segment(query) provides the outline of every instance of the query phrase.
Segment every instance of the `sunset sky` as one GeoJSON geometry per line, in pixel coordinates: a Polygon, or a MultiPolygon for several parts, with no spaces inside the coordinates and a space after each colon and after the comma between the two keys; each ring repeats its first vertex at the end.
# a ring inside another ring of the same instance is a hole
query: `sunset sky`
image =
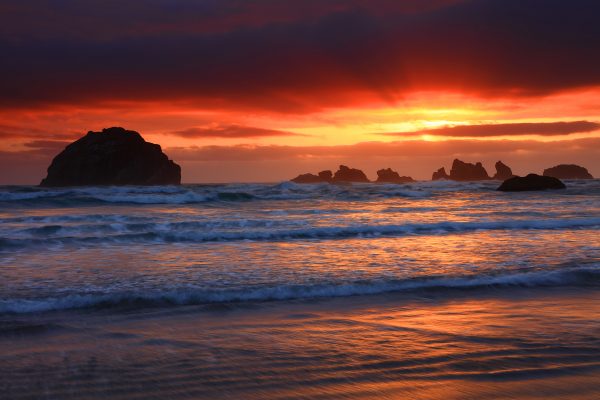
{"type": "Polygon", "coordinates": [[[0,9],[0,184],[37,184],[51,160],[68,143],[90,131],[118,125],[141,133],[146,140],[161,144],[166,153],[183,167],[183,182],[280,181],[302,173],[336,168],[340,163],[363,169],[371,179],[378,168],[389,167],[418,179],[430,179],[432,172],[458,158],[471,162],[482,161],[492,175],[494,162],[501,159],[518,174],[537,172],[560,163],[576,163],[587,167],[594,176],[600,177],[600,1],[596,0],[256,0],[148,0],[129,2],[110,0],[3,0],[0,9]]]}

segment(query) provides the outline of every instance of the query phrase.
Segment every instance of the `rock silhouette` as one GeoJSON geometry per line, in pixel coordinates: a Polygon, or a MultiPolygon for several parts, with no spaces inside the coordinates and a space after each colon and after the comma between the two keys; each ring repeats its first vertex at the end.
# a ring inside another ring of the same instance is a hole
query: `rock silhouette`
{"type": "Polygon", "coordinates": [[[328,170],[324,170],[315,175],[311,173],[302,174],[291,180],[292,182],[304,184],[323,183],[331,183],[333,178],[332,171],[328,170]]]}
{"type": "Polygon", "coordinates": [[[432,174],[432,180],[450,179],[450,177],[446,172],[445,168],[443,167],[442,167],[432,174]]]}
{"type": "Polygon", "coordinates": [[[327,182],[331,182],[333,179],[333,175],[332,171],[329,170],[326,170],[319,172],[318,175],[323,181],[327,182]]]}
{"type": "Polygon", "coordinates": [[[458,181],[468,181],[489,180],[490,178],[486,171],[481,162],[477,162],[476,164],[466,163],[460,160],[456,159],[453,162],[451,171],[450,172],[450,179],[458,181]]]}
{"type": "Polygon", "coordinates": [[[315,175],[311,173],[307,173],[305,174],[301,174],[291,180],[292,182],[304,184],[318,183],[322,183],[323,182],[322,178],[317,175],[315,175]]]}
{"type": "Polygon", "coordinates": [[[132,131],[119,127],[113,127],[97,132],[90,131],[85,136],[70,144],[59,154],[55,157],[49,167],[47,176],[39,185],[48,187],[59,186],[106,185],[151,185],[180,184],[181,178],[181,168],[162,152],[160,145],[146,142],[138,132],[132,131]]]}
{"type": "Polygon", "coordinates": [[[535,174],[530,174],[525,177],[520,177],[516,176],[506,180],[498,187],[497,191],[508,191],[512,192],[519,191],[535,191],[551,189],[565,189],[566,187],[559,179],[552,177],[542,176],[535,174]]]}
{"type": "Polygon", "coordinates": [[[493,178],[495,180],[499,180],[503,181],[510,178],[514,176],[510,167],[509,167],[500,161],[499,161],[495,163],[496,173],[493,178]]]}
{"type": "Polygon", "coordinates": [[[354,168],[350,168],[344,165],[340,165],[338,171],[334,174],[333,179],[333,183],[352,182],[370,182],[366,176],[363,171],[354,168]]]}
{"type": "Polygon", "coordinates": [[[377,178],[376,182],[381,183],[409,183],[415,181],[411,177],[405,176],[399,176],[398,172],[394,171],[390,168],[385,169],[381,169],[377,171],[378,178],[377,178]]]}
{"type": "Polygon", "coordinates": [[[594,179],[592,175],[588,171],[586,168],[577,165],[571,164],[562,164],[544,170],[543,175],[560,179],[594,179]]]}
{"type": "Polygon", "coordinates": [[[445,168],[442,167],[432,174],[432,180],[449,179],[457,181],[468,181],[489,180],[490,178],[481,162],[477,162],[476,164],[466,163],[456,158],[453,162],[451,170],[449,175],[446,173],[445,168]]]}

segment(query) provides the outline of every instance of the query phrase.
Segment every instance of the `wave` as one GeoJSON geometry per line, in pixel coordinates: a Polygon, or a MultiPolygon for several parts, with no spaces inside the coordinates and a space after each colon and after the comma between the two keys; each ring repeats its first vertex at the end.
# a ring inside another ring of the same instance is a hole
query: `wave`
{"type": "Polygon", "coordinates": [[[245,220],[225,222],[205,221],[195,221],[160,223],[101,224],[74,227],[55,225],[50,225],[26,229],[16,234],[27,233],[26,237],[0,238],[0,249],[41,245],[64,245],[68,244],[83,245],[89,244],[93,245],[106,243],[117,244],[140,243],[184,243],[254,241],[307,240],[329,240],[355,238],[392,237],[411,235],[436,235],[480,231],[525,230],[600,229],[600,217],[593,218],[516,220],[452,222],[448,221],[429,223],[411,223],[399,225],[372,225],[304,227],[298,228],[286,226],[282,229],[277,229],[277,222],[266,220],[245,220]]]}
{"type": "Polygon", "coordinates": [[[522,287],[558,287],[562,286],[595,287],[600,286],[600,267],[593,266],[576,267],[559,270],[511,273],[502,275],[416,278],[401,280],[384,280],[347,283],[337,283],[306,285],[284,285],[239,289],[180,289],[174,288],[169,290],[139,293],[135,292],[120,293],[74,294],[64,296],[35,299],[0,299],[0,313],[4,314],[9,313],[16,314],[87,308],[137,307],[141,308],[150,307],[257,301],[265,301],[371,295],[392,292],[431,290],[452,291],[463,289],[472,289],[522,287]]]}
{"type": "MultiPolygon", "coordinates": [[[[259,200],[287,200],[332,199],[355,200],[378,198],[427,198],[438,195],[446,195],[456,192],[483,193],[494,193],[498,183],[494,181],[468,182],[438,181],[426,181],[403,184],[378,184],[374,183],[345,185],[315,184],[298,184],[288,181],[274,184],[201,184],[174,186],[121,186],[58,188],[43,188],[32,186],[8,186],[0,187],[0,203],[31,205],[45,204],[63,206],[100,203],[131,204],[189,204],[222,201],[229,202],[259,200]]],[[[552,193],[558,195],[600,194],[600,180],[571,181],[568,191],[552,193]]],[[[511,194],[513,197],[535,195],[535,193],[511,194]]]]}
{"type": "MultiPolygon", "coordinates": [[[[275,185],[263,184],[192,185],[144,187],[132,186],[106,187],[90,187],[55,189],[47,189],[35,187],[0,188],[0,203],[5,203],[26,206],[42,205],[63,206],[89,205],[94,203],[103,204],[193,204],[211,202],[234,202],[259,200],[264,201],[305,200],[318,198],[327,199],[359,200],[363,199],[404,197],[409,198],[425,198],[433,195],[434,191],[416,184],[396,185],[363,184],[359,185],[331,185],[327,184],[311,185],[301,185],[290,182],[283,182],[275,185]]],[[[457,186],[452,186],[447,190],[456,190],[457,186]]]]}

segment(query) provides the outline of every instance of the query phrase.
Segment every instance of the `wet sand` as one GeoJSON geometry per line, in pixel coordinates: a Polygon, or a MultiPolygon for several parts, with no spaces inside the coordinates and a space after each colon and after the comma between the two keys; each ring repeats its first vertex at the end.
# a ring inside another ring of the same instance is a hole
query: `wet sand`
{"type": "Polygon", "coordinates": [[[210,399],[219,398],[242,399],[351,399],[374,398],[423,399],[600,399],[600,292],[595,288],[493,288],[466,290],[434,290],[416,293],[399,293],[326,299],[238,303],[146,309],[120,308],[76,310],[26,315],[5,315],[0,318],[0,391],[5,399],[210,399]]]}

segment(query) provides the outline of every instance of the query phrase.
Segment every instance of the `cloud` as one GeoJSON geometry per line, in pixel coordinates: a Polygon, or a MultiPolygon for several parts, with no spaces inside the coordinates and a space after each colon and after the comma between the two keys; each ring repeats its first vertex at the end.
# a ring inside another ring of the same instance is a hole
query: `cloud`
{"type": "MultiPolygon", "coordinates": [[[[310,13],[297,12],[296,2],[259,1],[253,7],[231,0],[223,2],[198,1],[193,8],[158,0],[144,3],[150,7],[139,15],[137,5],[104,6],[105,2],[84,0],[60,2],[53,14],[48,7],[38,12],[28,2],[16,8],[30,11],[16,34],[1,35],[0,107],[36,107],[58,103],[82,105],[112,101],[184,101],[204,108],[266,110],[280,112],[308,113],[326,108],[377,102],[398,103],[408,92],[434,90],[459,91],[480,96],[537,96],[563,90],[600,85],[600,43],[599,2],[594,0],[496,0],[433,2],[426,8],[415,7],[409,12],[401,1],[354,1],[343,6],[341,1],[310,2],[310,13]],[[104,34],[83,35],[75,28],[65,31],[61,24],[74,24],[72,16],[104,34]],[[195,17],[227,22],[209,32],[192,28],[195,17]],[[121,27],[112,32],[104,24],[112,15],[121,27]],[[124,28],[130,19],[135,29],[124,28]]],[[[0,14],[0,25],[14,26],[19,19],[9,12],[0,14]]]]}
{"type": "Polygon", "coordinates": [[[508,136],[532,135],[551,136],[567,135],[575,133],[582,133],[595,131],[600,129],[600,124],[595,122],[585,121],[573,121],[571,122],[526,123],[512,123],[469,125],[451,126],[407,132],[403,132],[383,133],[383,135],[396,136],[417,136],[426,135],[450,137],[481,137],[508,136]]]}
{"type": "Polygon", "coordinates": [[[247,126],[235,124],[231,124],[229,125],[214,125],[206,127],[195,127],[172,132],[169,134],[187,138],[256,138],[263,137],[286,136],[306,136],[301,134],[291,132],[247,126]]]}
{"type": "Polygon", "coordinates": [[[491,153],[510,153],[517,152],[522,154],[566,151],[574,149],[600,149],[600,138],[585,138],[587,139],[564,140],[549,142],[543,142],[532,140],[460,140],[456,139],[437,142],[432,142],[416,140],[407,140],[388,143],[384,142],[366,142],[349,145],[321,146],[250,145],[185,147],[170,148],[165,150],[175,159],[185,161],[219,161],[223,162],[238,161],[265,161],[298,159],[307,160],[319,158],[344,158],[348,160],[367,157],[376,158],[398,158],[437,157],[442,163],[445,158],[451,158],[459,155],[473,157],[491,153]]]}
{"type": "Polygon", "coordinates": [[[72,142],[67,141],[53,140],[34,140],[29,142],[24,143],[24,146],[30,149],[31,153],[32,152],[38,153],[42,155],[50,155],[57,154],[62,151],[65,147],[72,142]]]}
{"type": "Polygon", "coordinates": [[[27,138],[35,139],[36,138],[52,139],[56,140],[67,139],[73,139],[82,135],[79,133],[70,133],[58,132],[51,129],[44,129],[27,126],[21,126],[6,124],[0,124],[0,139],[27,138]]]}

